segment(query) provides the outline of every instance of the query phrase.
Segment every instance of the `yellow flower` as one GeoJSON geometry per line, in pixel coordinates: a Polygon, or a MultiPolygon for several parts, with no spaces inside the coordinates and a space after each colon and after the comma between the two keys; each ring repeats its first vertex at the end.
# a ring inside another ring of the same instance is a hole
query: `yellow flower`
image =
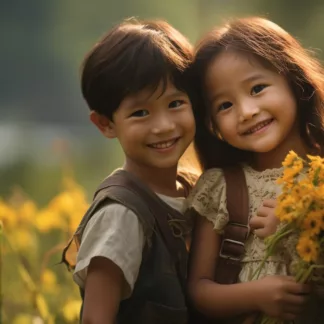
{"type": "Polygon", "coordinates": [[[298,214],[295,209],[296,204],[296,200],[293,195],[280,195],[278,199],[278,204],[275,211],[276,215],[282,223],[283,222],[291,222],[295,220],[298,216],[298,214]]]}
{"type": "Polygon", "coordinates": [[[41,280],[41,281],[45,291],[48,292],[56,292],[58,287],[57,288],[57,283],[56,276],[54,272],[48,269],[47,269],[42,273],[41,280]]]}
{"type": "Polygon", "coordinates": [[[294,151],[290,151],[286,157],[283,163],[281,164],[285,167],[290,167],[298,157],[296,153],[294,151]]]}
{"type": "Polygon", "coordinates": [[[310,166],[313,170],[322,169],[324,168],[324,159],[319,156],[315,156],[307,155],[307,157],[310,161],[309,164],[310,166]]]}
{"type": "Polygon", "coordinates": [[[9,229],[9,230],[15,228],[17,223],[17,214],[15,210],[9,205],[0,199],[0,220],[2,221],[4,228],[4,230],[9,229]]]}
{"type": "Polygon", "coordinates": [[[285,168],[284,169],[282,177],[277,180],[278,185],[279,184],[284,184],[287,190],[287,186],[291,187],[293,182],[295,178],[300,172],[303,168],[304,167],[303,162],[303,160],[298,157],[295,152],[291,151],[290,151],[283,163],[282,163],[285,168]]]}
{"type": "Polygon", "coordinates": [[[316,261],[318,257],[318,245],[315,241],[310,238],[310,234],[306,232],[299,238],[299,240],[296,249],[299,255],[302,259],[303,260],[308,263],[311,262],[316,262],[316,261]]]}
{"type": "Polygon", "coordinates": [[[30,222],[34,220],[35,216],[36,216],[37,210],[35,203],[33,201],[27,200],[19,207],[18,212],[19,218],[24,221],[30,222]]]}
{"type": "Polygon", "coordinates": [[[13,320],[13,324],[33,324],[33,315],[27,314],[22,313],[22,314],[17,315],[13,320]]]}
{"type": "Polygon", "coordinates": [[[79,300],[69,300],[69,301],[65,303],[65,305],[62,310],[63,315],[65,319],[69,322],[71,322],[76,321],[79,317],[81,305],[81,301],[79,300]]]}
{"type": "Polygon", "coordinates": [[[53,229],[62,229],[66,230],[66,223],[62,217],[60,217],[60,215],[48,208],[49,209],[44,209],[40,211],[37,215],[35,219],[35,225],[37,229],[41,232],[47,232],[53,229]]]}
{"type": "Polygon", "coordinates": [[[37,243],[35,235],[30,229],[24,228],[19,228],[14,231],[10,232],[8,235],[13,245],[20,251],[28,251],[35,248],[37,243]]]}
{"type": "Polygon", "coordinates": [[[315,211],[310,211],[306,216],[303,222],[303,229],[307,231],[311,236],[319,234],[319,233],[321,230],[321,219],[323,215],[323,211],[319,210],[313,210],[315,211]]]}

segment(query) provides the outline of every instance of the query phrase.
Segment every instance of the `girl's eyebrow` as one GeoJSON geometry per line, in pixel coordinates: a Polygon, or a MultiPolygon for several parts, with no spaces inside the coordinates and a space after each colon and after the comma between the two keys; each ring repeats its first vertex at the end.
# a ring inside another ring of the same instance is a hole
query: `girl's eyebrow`
{"type": "Polygon", "coordinates": [[[264,79],[264,75],[260,74],[261,73],[258,73],[250,75],[241,81],[241,83],[249,83],[255,81],[257,81],[261,79],[264,79]]]}
{"type": "MultiPolygon", "coordinates": [[[[243,84],[248,83],[254,82],[259,80],[263,80],[265,77],[264,75],[260,73],[255,73],[257,74],[252,74],[248,76],[239,82],[243,84]]],[[[223,94],[222,91],[216,91],[212,96],[210,102],[212,103],[218,99],[223,94]]]]}

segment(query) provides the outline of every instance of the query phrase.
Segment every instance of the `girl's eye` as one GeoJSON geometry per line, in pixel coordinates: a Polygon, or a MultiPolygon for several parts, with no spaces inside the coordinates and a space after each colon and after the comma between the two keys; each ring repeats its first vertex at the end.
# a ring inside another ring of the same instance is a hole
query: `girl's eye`
{"type": "Polygon", "coordinates": [[[266,85],[257,85],[253,87],[251,91],[251,95],[255,95],[262,91],[263,90],[268,86],[266,85]]]}
{"type": "Polygon", "coordinates": [[[218,111],[220,111],[228,109],[232,106],[232,103],[230,102],[225,102],[223,103],[219,106],[218,111]]]}
{"type": "Polygon", "coordinates": [[[175,100],[169,103],[169,108],[177,108],[184,104],[184,100],[175,100]]]}
{"type": "Polygon", "coordinates": [[[129,116],[132,117],[144,117],[148,115],[149,115],[149,114],[148,110],[138,110],[134,112],[129,116]]]}

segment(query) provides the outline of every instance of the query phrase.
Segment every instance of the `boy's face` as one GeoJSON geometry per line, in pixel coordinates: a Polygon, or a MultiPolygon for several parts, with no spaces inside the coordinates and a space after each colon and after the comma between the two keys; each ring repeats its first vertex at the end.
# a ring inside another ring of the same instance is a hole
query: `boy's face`
{"type": "Polygon", "coordinates": [[[172,168],[176,166],[179,160],[193,139],[195,132],[195,124],[190,100],[187,95],[179,90],[169,81],[165,90],[162,95],[162,83],[152,94],[152,90],[146,89],[134,95],[127,96],[121,103],[113,117],[113,121],[109,123],[108,128],[104,134],[105,136],[110,138],[117,137],[126,155],[126,166],[137,169],[142,167],[151,168],[172,168]]]}

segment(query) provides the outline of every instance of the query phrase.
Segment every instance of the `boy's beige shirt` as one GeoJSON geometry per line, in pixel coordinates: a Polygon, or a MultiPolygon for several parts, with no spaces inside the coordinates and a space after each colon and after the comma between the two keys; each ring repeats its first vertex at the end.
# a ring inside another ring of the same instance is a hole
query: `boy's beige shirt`
{"type": "MultiPolygon", "coordinates": [[[[142,252],[145,240],[143,228],[135,213],[119,203],[111,203],[95,213],[89,221],[85,228],[77,258],[77,262],[73,277],[75,282],[82,288],[84,288],[88,267],[92,258],[100,256],[111,260],[122,270],[127,284],[124,288],[123,295],[123,299],[128,298],[131,294],[138,275],[142,259],[142,252]]],[[[181,197],[177,198],[159,195],[161,199],[175,209],[182,213],[186,210],[186,199],[181,197]]]]}

